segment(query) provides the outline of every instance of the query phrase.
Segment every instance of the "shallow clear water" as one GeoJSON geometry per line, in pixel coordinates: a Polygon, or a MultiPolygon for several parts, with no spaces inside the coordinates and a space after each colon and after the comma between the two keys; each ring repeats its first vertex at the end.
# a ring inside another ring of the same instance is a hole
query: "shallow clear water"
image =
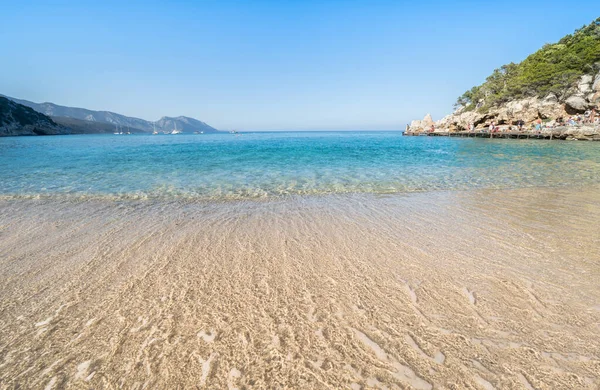
{"type": "Polygon", "coordinates": [[[482,188],[515,188],[535,186],[574,186],[600,183],[600,144],[592,142],[464,139],[433,137],[403,137],[397,132],[288,132],[284,133],[260,133],[200,135],[103,135],[0,138],[0,197],[34,197],[58,195],[81,197],[151,198],[174,197],[219,199],[224,198],[255,198],[297,194],[358,193],[385,193],[482,188]]]}

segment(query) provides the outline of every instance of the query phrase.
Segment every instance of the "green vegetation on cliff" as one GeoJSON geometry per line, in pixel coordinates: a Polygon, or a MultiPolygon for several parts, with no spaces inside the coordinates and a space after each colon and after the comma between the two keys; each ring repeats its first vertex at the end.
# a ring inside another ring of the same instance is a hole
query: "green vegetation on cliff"
{"type": "Polygon", "coordinates": [[[0,126],[3,126],[12,122],[16,122],[17,125],[22,126],[41,124],[51,126],[56,126],[55,122],[47,116],[37,112],[31,108],[20,104],[15,103],[3,97],[0,97],[0,126]]]}
{"type": "Polygon", "coordinates": [[[458,98],[456,106],[465,106],[468,111],[476,108],[479,102],[486,102],[478,107],[480,111],[487,112],[489,108],[512,100],[534,96],[545,96],[550,93],[555,93],[560,99],[564,97],[582,75],[587,74],[596,74],[600,69],[600,17],[591,23],[562,38],[557,44],[547,44],[518,64],[512,63],[503,66],[493,72],[484,83],[471,89],[458,98]]]}
{"type": "Polygon", "coordinates": [[[38,135],[46,135],[65,134],[69,130],[57,124],[49,117],[36,111],[29,107],[17,103],[6,98],[0,96],[0,136],[38,135]]]}

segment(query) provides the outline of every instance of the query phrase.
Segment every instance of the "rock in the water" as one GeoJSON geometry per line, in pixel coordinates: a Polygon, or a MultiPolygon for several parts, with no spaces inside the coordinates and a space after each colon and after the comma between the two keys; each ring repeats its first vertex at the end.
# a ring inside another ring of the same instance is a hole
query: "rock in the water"
{"type": "Polygon", "coordinates": [[[582,113],[588,108],[588,104],[584,98],[579,96],[570,96],[565,102],[565,108],[568,114],[582,113]]]}
{"type": "Polygon", "coordinates": [[[409,130],[413,132],[419,131],[423,129],[422,122],[421,120],[412,120],[409,126],[409,130]]]}
{"type": "Polygon", "coordinates": [[[425,129],[429,129],[434,123],[434,122],[430,114],[428,113],[424,118],[423,120],[413,120],[410,124],[409,126],[411,131],[419,131],[425,129]]]}

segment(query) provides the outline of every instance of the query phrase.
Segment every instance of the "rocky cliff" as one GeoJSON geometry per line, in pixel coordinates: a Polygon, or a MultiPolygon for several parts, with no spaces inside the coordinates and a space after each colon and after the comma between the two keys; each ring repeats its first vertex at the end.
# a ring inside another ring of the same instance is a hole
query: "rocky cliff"
{"type": "Polygon", "coordinates": [[[47,116],[37,112],[29,107],[17,103],[0,96],[0,136],[37,135],[46,135],[69,134],[68,129],[55,123],[52,119],[47,116]]]}
{"type": "Polygon", "coordinates": [[[497,125],[515,125],[521,121],[528,125],[540,119],[552,127],[552,121],[560,119],[566,120],[572,116],[585,113],[586,111],[600,108],[600,17],[591,23],[562,38],[558,43],[547,44],[518,64],[511,63],[498,68],[481,84],[470,89],[457,99],[455,112],[436,122],[429,116],[411,123],[410,130],[416,132],[432,128],[450,131],[460,131],[471,127],[480,128],[487,127],[492,121],[497,125]]]}
{"type": "Polygon", "coordinates": [[[600,109],[600,72],[596,75],[583,75],[569,92],[561,98],[552,92],[543,97],[535,96],[511,101],[490,107],[487,111],[473,110],[466,110],[464,106],[459,108],[453,113],[434,123],[428,116],[422,121],[413,121],[410,129],[428,128],[433,124],[436,129],[445,129],[451,131],[457,131],[467,129],[470,123],[476,128],[486,127],[493,121],[498,125],[516,125],[518,121],[523,121],[527,125],[539,119],[553,121],[561,118],[566,121],[571,116],[584,113],[590,109],[600,109]]]}

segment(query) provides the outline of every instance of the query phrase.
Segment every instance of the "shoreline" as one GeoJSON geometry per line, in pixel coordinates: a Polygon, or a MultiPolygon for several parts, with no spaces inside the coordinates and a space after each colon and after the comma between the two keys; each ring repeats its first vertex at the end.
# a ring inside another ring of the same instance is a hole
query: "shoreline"
{"type": "Polygon", "coordinates": [[[122,196],[106,194],[52,194],[0,195],[0,203],[21,202],[48,203],[66,203],[79,204],[88,202],[95,203],[118,204],[161,205],[174,205],[185,206],[202,205],[255,204],[260,204],[294,202],[305,202],[326,201],[330,199],[365,200],[389,197],[408,197],[412,196],[444,194],[453,195],[464,193],[471,193],[513,191],[539,190],[543,191],[552,190],[564,190],[600,188],[598,183],[588,183],[577,185],[569,183],[559,185],[553,184],[541,185],[493,187],[447,188],[437,188],[413,190],[380,192],[374,191],[369,192],[351,191],[345,192],[299,193],[250,197],[212,197],[189,196],[132,196],[126,195],[122,196]]]}
{"type": "Polygon", "coordinates": [[[408,387],[420,388],[492,386],[505,389],[521,386],[595,388],[600,384],[597,325],[600,320],[600,269],[593,256],[600,243],[595,227],[600,214],[600,193],[597,185],[580,188],[537,188],[352,196],[298,197],[270,202],[202,203],[0,200],[0,315],[0,382],[12,387],[130,387],[269,388],[284,387],[311,388],[408,387]]]}
{"type": "Polygon", "coordinates": [[[470,131],[466,130],[459,131],[441,130],[427,131],[423,130],[415,131],[407,131],[403,132],[403,136],[435,136],[458,137],[480,138],[501,139],[533,139],[556,140],[577,140],[600,141],[600,126],[576,126],[568,127],[564,126],[551,129],[515,131],[504,129],[494,132],[483,130],[470,131]]]}

